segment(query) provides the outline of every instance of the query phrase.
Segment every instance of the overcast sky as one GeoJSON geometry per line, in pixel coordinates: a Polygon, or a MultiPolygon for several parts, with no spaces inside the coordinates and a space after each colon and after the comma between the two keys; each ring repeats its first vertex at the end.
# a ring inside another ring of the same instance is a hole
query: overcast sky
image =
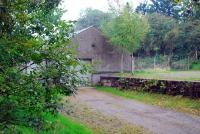
{"type": "MultiPolygon", "coordinates": [[[[65,10],[69,11],[63,16],[63,19],[68,20],[75,20],[79,18],[81,11],[85,9],[90,7],[94,9],[98,9],[103,11],[107,11],[108,9],[108,5],[107,0],[63,0],[62,6],[65,10]]],[[[135,8],[139,3],[145,1],[143,0],[122,0],[125,2],[129,1],[135,8]]]]}

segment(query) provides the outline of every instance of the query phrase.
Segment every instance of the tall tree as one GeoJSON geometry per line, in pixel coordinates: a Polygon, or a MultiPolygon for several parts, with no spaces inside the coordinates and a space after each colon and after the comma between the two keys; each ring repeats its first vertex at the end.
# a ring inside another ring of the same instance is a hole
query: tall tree
{"type": "MultiPolygon", "coordinates": [[[[199,46],[200,40],[200,21],[198,20],[193,20],[192,22],[190,21],[182,23],[180,28],[181,30],[181,35],[180,35],[182,47],[184,47],[186,51],[187,55],[192,56],[195,61],[199,59],[200,52],[199,54],[200,48],[200,44],[199,46]]],[[[184,52],[183,50],[182,52],[184,52]]]]}
{"type": "Polygon", "coordinates": [[[166,51],[167,51],[166,47],[167,45],[164,40],[167,33],[178,26],[178,23],[174,18],[166,16],[161,14],[155,13],[151,14],[147,14],[147,16],[149,24],[150,29],[144,41],[143,42],[141,49],[143,49],[144,53],[144,56],[151,56],[157,54],[155,53],[160,54],[167,55],[166,51]]]}
{"type": "Polygon", "coordinates": [[[149,11],[149,6],[148,8],[149,4],[148,6],[148,1],[144,1],[144,2],[139,4],[136,8],[135,11],[138,13],[140,13],[144,15],[148,13],[149,11]]]}
{"type": "MultiPolygon", "coordinates": [[[[105,35],[110,41],[113,44],[118,46],[122,52],[121,63],[121,72],[123,72],[123,57],[125,52],[128,52],[132,54],[140,47],[140,43],[144,38],[148,30],[148,23],[147,21],[142,15],[138,14],[132,12],[132,9],[128,3],[127,4],[120,13],[116,15],[113,19],[109,21],[104,23],[102,26],[102,30],[105,35]]],[[[131,66],[134,67],[134,65],[131,66]]]]}
{"type": "Polygon", "coordinates": [[[140,4],[136,9],[136,11],[144,14],[149,13],[159,13],[164,15],[173,17],[177,19],[179,19],[180,16],[179,13],[181,10],[179,9],[174,1],[175,0],[150,0],[152,1],[148,3],[146,0],[145,2],[140,4]]]}
{"type": "Polygon", "coordinates": [[[86,28],[90,26],[93,26],[99,29],[102,23],[103,22],[111,18],[111,15],[107,13],[105,13],[102,11],[96,9],[86,8],[88,9],[84,10],[82,14],[81,15],[81,16],[77,21],[75,25],[76,29],[76,30],[80,30],[84,28],[86,28]]]}
{"type": "Polygon", "coordinates": [[[165,49],[168,51],[166,51],[168,54],[168,66],[171,67],[172,63],[172,58],[174,54],[174,50],[176,47],[177,42],[180,35],[178,27],[173,27],[173,29],[172,29],[168,32],[165,34],[164,40],[165,44],[165,49]]]}
{"type": "Polygon", "coordinates": [[[181,10],[181,13],[180,13],[184,20],[189,20],[200,19],[200,1],[198,0],[176,0],[178,8],[179,6],[181,10]]]}

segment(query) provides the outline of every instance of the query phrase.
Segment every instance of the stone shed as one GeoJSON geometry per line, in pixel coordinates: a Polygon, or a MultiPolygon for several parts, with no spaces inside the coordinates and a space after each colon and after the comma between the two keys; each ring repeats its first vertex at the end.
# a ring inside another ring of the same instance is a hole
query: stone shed
{"type": "MultiPolygon", "coordinates": [[[[72,43],[73,45],[77,45],[78,58],[88,63],[90,63],[94,65],[94,73],[87,75],[93,84],[94,84],[100,81],[100,76],[109,76],[115,73],[119,73],[121,69],[121,56],[122,54],[119,49],[115,46],[110,44],[108,41],[99,30],[92,26],[89,27],[84,29],[76,32],[76,34],[72,39],[72,43]]],[[[123,62],[124,68],[124,72],[130,72],[131,70],[131,58],[130,54],[124,54],[124,64],[123,62]]]]}

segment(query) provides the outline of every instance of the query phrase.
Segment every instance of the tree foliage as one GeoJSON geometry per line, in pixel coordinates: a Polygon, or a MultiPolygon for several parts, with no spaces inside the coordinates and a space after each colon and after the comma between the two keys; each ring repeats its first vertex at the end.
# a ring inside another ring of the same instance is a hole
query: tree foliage
{"type": "Polygon", "coordinates": [[[140,4],[136,9],[136,11],[142,13],[142,14],[153,13],[159,13],[164,15],[169,16],[176,18],[179,18],[180,14],[179,16],[180,9],[177,7],[176,6],[177,4],[173,1],[175,0],[151,0],[151,3],[149,4],[146,2],[140,4]]]}
{"type": "Polygon", "coordinates": [[[181,8],[181,12],[182,16],[186,19],[199,19],[200,17],[200,1],[198,0],[175,0],[175,1],[178,6],[179,7],[181,8]]]}
{"type": "Polygon", "coordinates": [[[175,1],[168,0],[164,1],[156,0],[152,0],[152,3],[142,3],[136,8],[136,12],[143,13],[147,17],[150,26],[150,30],[145,39],[143,44],[141,48],[137,53],[144,56],[152,56],[157,54],[162,55],[168,56],[169,62],[172,58],[181,57],[187,58],[190,57],[193,61],[197,61],[199,57],[199,36],[198,38],[199,32],[199,10],[198,5],[199,7],[198,1],[189,1],[185,0],[179,1],[178,5],[175,1]]]}
{"type": "Polygon", "coordinates": [[[75,26],[76,28],[76,30],[80,30],[86,28],[90,26],[93,26],[99,29],[101,25],[104,21],[108,20],[112,17],[111,16],[109,13],[105,13],[99,10],[95,9],[94,9],[89,8],[85,9],[81,15],[81,16],[77,21],[75,26]]]}
{"type": "Polygon", "coordinates": [[[43,118],[42,113],[46,111],[56,113],[58,109],[58,98],[59,94],[68,95],[75,92],[80,81],[81,81],[78,77],[78,73],[84,73],[84,70],[77,70],[76,67],[82,65],[75,57],[73,50],[68,47],[69,38],[72,32],[72,24],[68,22],[61,20],[61,18],[63,11],[57,7],[60,1],[61,0],[45,0],[41,1],[31,0],[33,1],[25,0],[5,0],[0,2],[0,29],[1,27],[0,36],[0,128],[3,132],[8,133],[15,128],[16,125],[31,126],[38,130],[45,126],[45,121],[43,118]]]}
{"type": "MultiPolygon", "coordinates": [[[[145,35],[148,31],[148,23],[147,21],[142,15],[135,13],[132,12],[132,8],[130,7],[128,3],[127,4],[124,8],[123,11],[118,14],[112,19],[109,21],[105,22],[102,26],[102,30],[105,36],[109,39],[112,44],[118,46],[119,49],[122,50],[122,58],[121,58],[123,61],[123,54],[124,52],[128,52],[131,54],[133,54],[140,46],[141,41],[144,39],[145,35]]],[[[122,64],[123,66],[123,62],[122,60],[122,64]]],[[[122,66],[122,70],[123,72],[123,68],[122,66]]]]}
{"type": "Polygon", "coordinates": [[[168,45],[165,41],[166,35],[168,32],[169,34],[171,30],[177,27],[178,23],[174,18],[165,16],[157,13],[152,13],[154,14],[148,14],[147,16],[150,28],[149,32],[148,32],[146,37],[142,46],[142,49],[145,50],[145,54],[148,56],[149,55],[154,55],[155,53],[162,54],[163,54],[165,51],[167,55],[167,45],[168,45]]]}
{"type": "Polygon", "coordinates": [[[129,12],[127,8],[125,8],[123,12],[121,14],[110,21],[106,22],[102,25],[102,30],[103,32],[113,44],[119,46],[123,51],[127,51],[131,53],[135,52],[139,47],[141,42],[145,36],[145,34],[148,30],[148,24],[146,19],[141,15],[135,13],[129,12]]]}
{"type": "Polygon", "coordinates": [[[151,2],[145,1],[144,3],[140,3],[140,5],[136,8],[136,12],[143,13],[141,14],[154,13],[159,13],[166,16],[170,16],[178,20],[184,21],[194,19],[199,19],[200,15],[200,4],[199,0],[151,0],[151,2]]]}

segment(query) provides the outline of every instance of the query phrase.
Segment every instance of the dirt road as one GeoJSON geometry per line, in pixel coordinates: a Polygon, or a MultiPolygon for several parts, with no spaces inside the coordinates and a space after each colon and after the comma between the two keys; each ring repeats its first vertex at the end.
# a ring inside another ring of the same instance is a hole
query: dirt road
{"type": "Polygon", "coordinates": [[[126,120],[127,122],[132,123],[135,125],[139,125],[150,130],[151,131],[156,134],[200,134],[200,117],[189,115],[182,113],[177,112],[170,110],[164,109],[157,107],[138,102],[133,100],[127,99],[98,91],[92,88],[81,88],[76,96],[76,98],[82,102],[83,102],[93,109],[94,109],[104,114],[110,116],[108,115],[114,116],[120,119],[126,120]]]}

